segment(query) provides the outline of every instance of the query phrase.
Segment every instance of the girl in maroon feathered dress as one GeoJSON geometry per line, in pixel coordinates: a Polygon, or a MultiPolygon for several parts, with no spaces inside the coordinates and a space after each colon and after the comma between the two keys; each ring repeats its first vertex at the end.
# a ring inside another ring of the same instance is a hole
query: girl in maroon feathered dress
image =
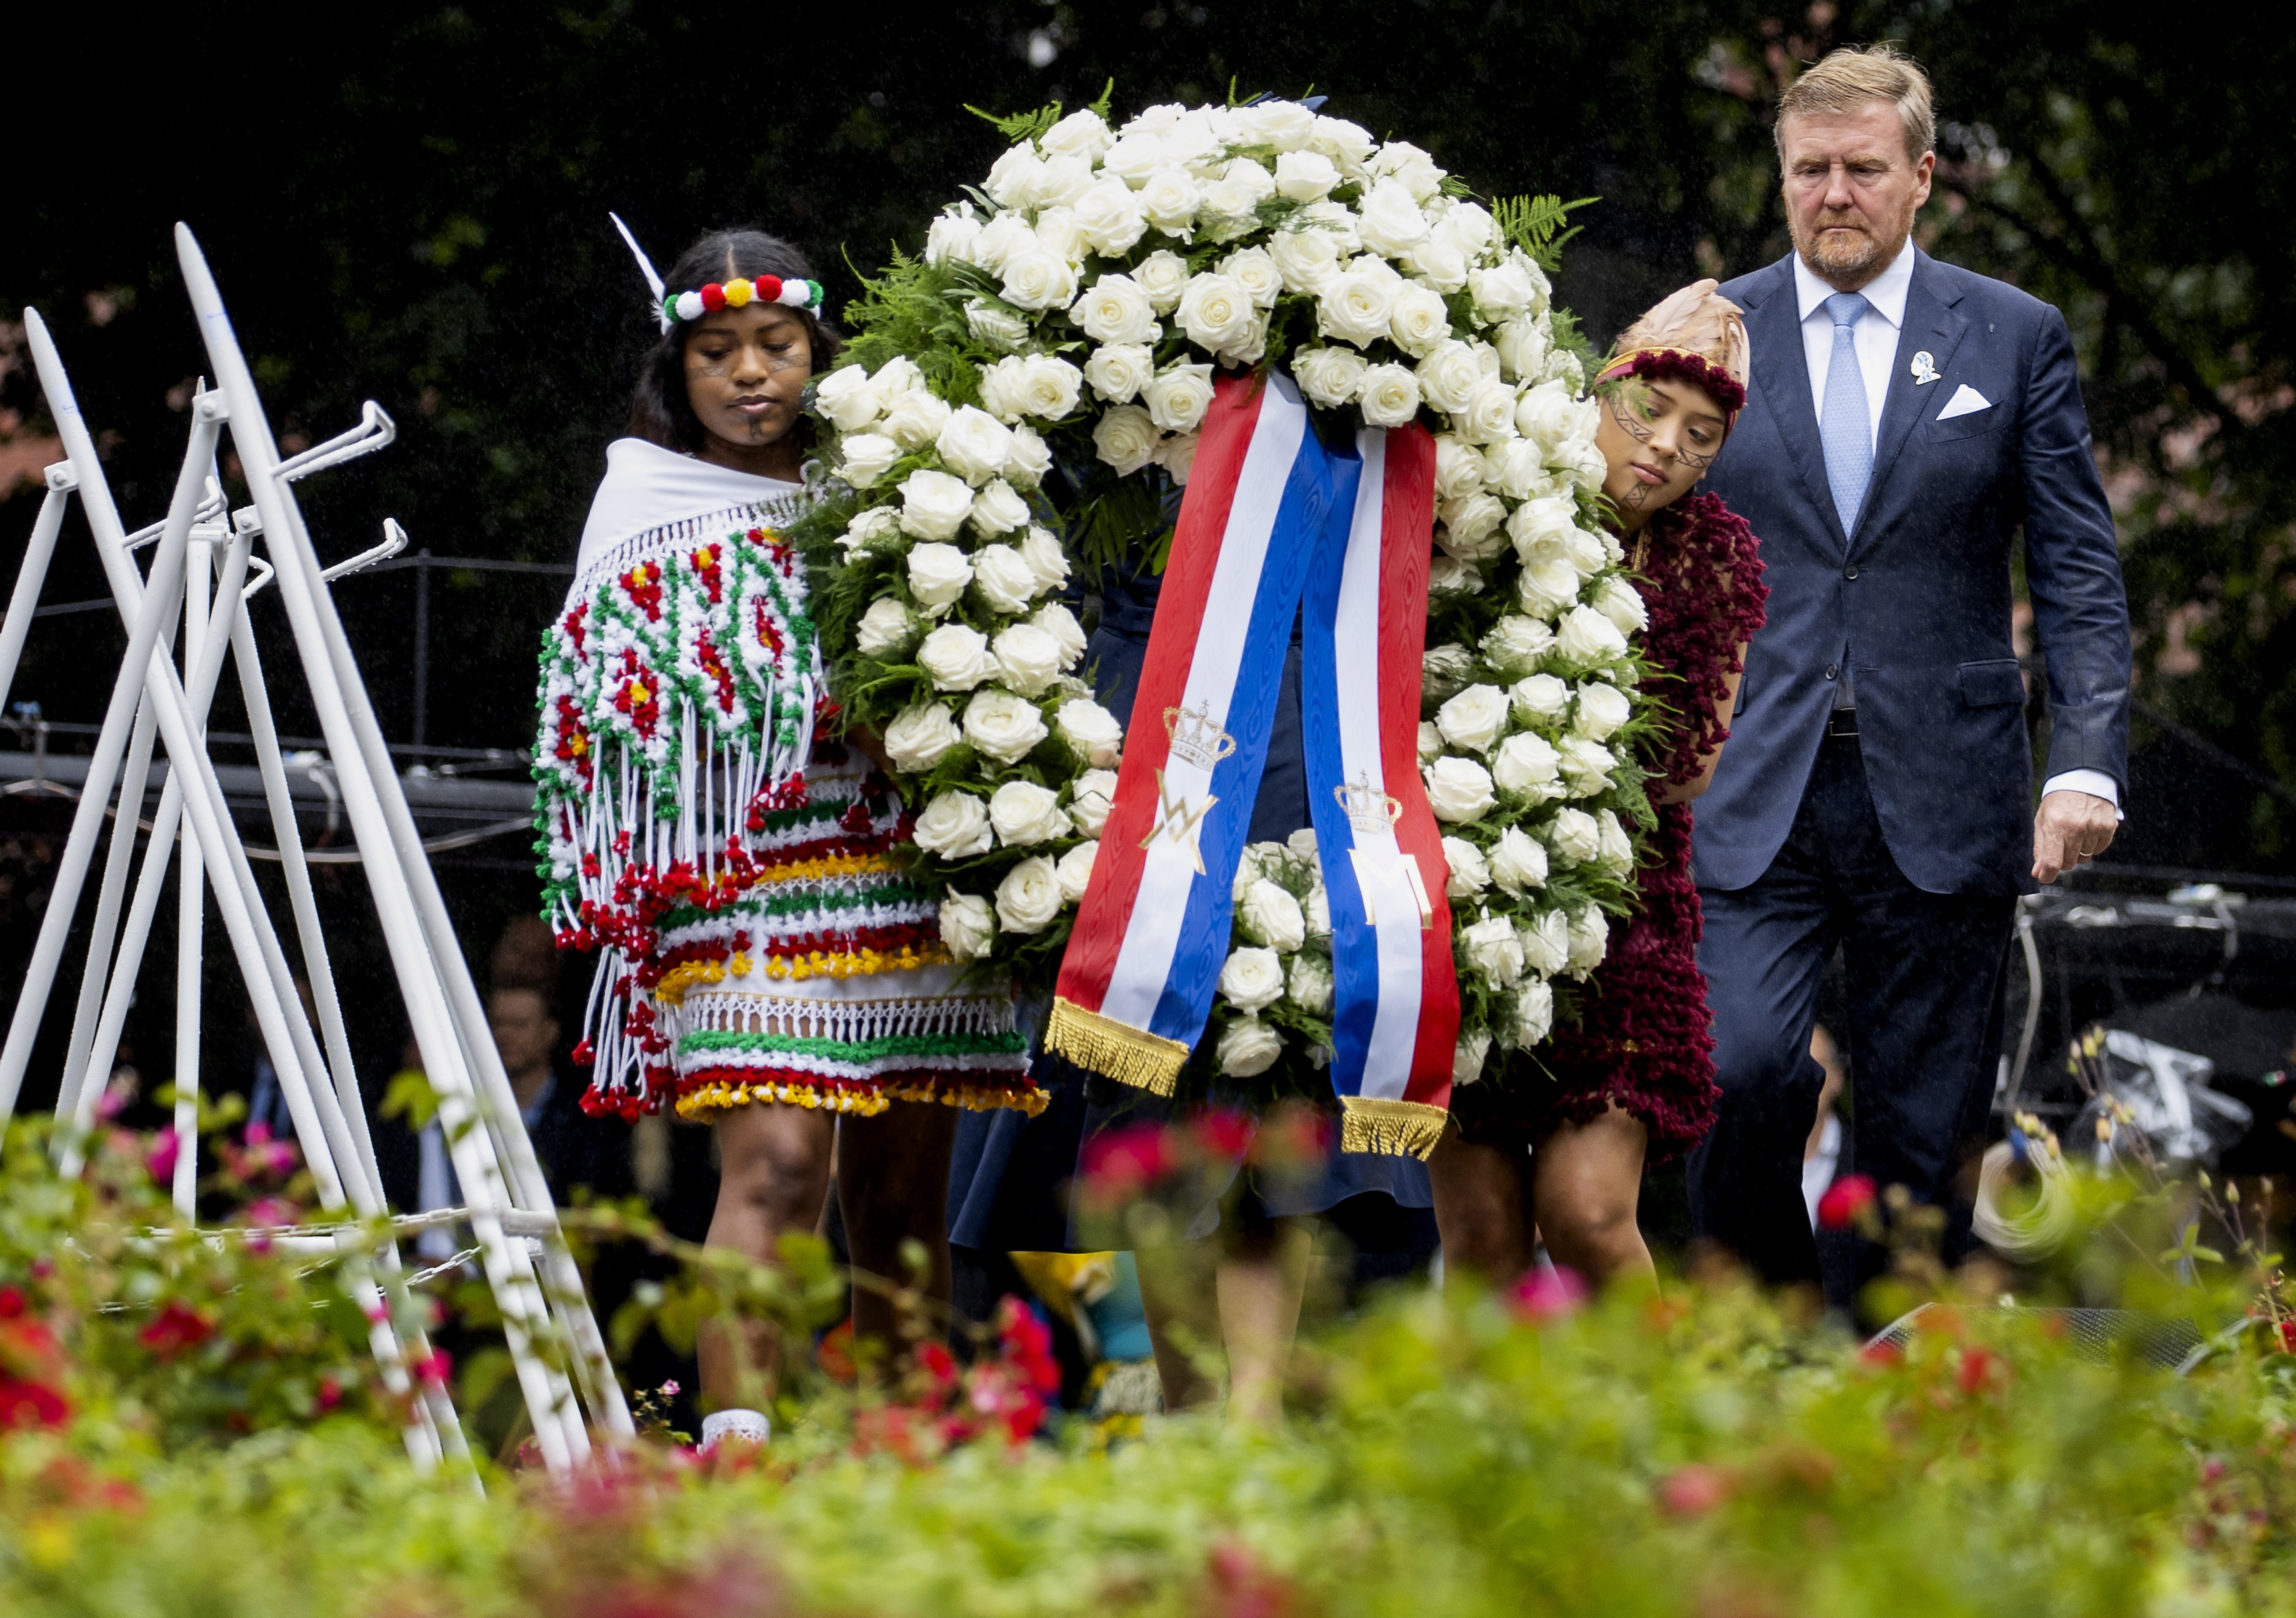
{"type": "Polygon", "coordinates": [[[1578,993],[1579,1021],[1559,1027],[1549,1044],[1454,1092],[1452,1128],[1430,1162],[1447,1268],[1505,1283],[1527,1270],[1539,1238],[1554,1261],[1597,1281],[1652,1268],[1635,1218],[1644,1155],[1687,1152],[1710,1127],[1717,1098],[1704,980],[1694,960],[1702,916],[1691,873],[1692,801],[1709,784],[1725,739],[1749,639],[1764,620],[1756,538],[1717,496],[1693,493],[1744,401],[1749,345],[1740,312],[1705,280],[1674,294],[1626,332],[1601,377],[1603,409],[1597,440],[1610,465],[1604,487],[1650,614],[1642,650],[1659,672],[1651,693],[1670,713],[1669,725],[1644,753],[1659,822],[1638,875],[1644,906],[1629,924],[1613,928],[1606,957],[1578,993]]]}

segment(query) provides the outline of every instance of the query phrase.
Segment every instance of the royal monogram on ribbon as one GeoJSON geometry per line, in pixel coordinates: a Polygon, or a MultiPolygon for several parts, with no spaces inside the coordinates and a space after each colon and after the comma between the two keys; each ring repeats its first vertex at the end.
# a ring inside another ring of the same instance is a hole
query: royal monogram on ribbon
{"type": "Polygon", "coordinates": [[[1334,991],[1332,1082],[1343,1108],[1342,1149],[1426,1156],[1445,1123],[1459,1017],[1441,842],[1415,764],[1436,457],[1423,427],[1360,431],[1350,452],[1321,441],[1289,376],[1220,378],[1183,503],[1112,805],[1059,980],[1046,1045],[1092,1072],[1168,1095],[1202,1035],[1231,935],[1232,889],[1262,773],[1290,633],[1305,599],[1302,702],[1310,802],[1332,920],[1334,991]]]}

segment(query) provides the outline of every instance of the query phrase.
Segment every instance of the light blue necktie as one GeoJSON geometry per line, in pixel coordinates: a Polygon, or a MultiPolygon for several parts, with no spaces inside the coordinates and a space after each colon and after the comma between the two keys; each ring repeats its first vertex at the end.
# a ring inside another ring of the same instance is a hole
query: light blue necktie
{"type": "Polygon", "coordinates": [[[1825,307],[1833,323],[1833,338],[1820,419],[1821,440],[1832,494],[1845,537],[1853,535],[1870,479],[1874,455],[1872,420],[1855,344],[1856,324],[1871,305],[1862,294],[1839,292],[1824,299],[1825,307]]]}

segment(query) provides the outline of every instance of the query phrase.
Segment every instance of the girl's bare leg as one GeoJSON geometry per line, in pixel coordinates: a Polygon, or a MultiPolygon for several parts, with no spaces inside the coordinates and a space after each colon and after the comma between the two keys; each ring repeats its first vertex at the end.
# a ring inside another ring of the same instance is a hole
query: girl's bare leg
{"type": "Polygon", "coordinates": [[[1220,1258],[1214,1281],[1229,1370],[1228,1419],[1236,1425],[1273,1426],[1280,1422],[1288,1366],[1298,1327],[1312,1244],[1312,1232],[1305,1220],[1282,1217],[1238,1239],[1220,1258]]]}
{"type": "MultiPolygon", "coordinates": [[[[928,1298],[945,1307],[951,1298],[951,1262],[947,1226],[947,1190],[958,1109],[936,1103],[898,1102],[873,1118],[846,1114],[840,1126],[839,1192],[852,1264],[860,1271],[906,1285],[913,1279],[901,1251],[913,1239],[926,1250],[926,1268],[919,1280],[928,1298]]],[[[853,1295],[853,1324],[856,1341],[881,1343],[897,1356],[911,1348],[921,1328],[926,1335],[943,1335],[942,1318],[901,1319],[891,1301],[876,1291],[856,1287],[853,1295]]]]}
{"type": "Polygon", "coordinates": [[[1607,1113],[1584,1124],[1566,1124],[1538,1141],[1530,1161],[1533,1210],[1548,1253],[1557,1265],[1570,1267],[1596,1286],[1626,1274],[1655,1279],[1655,1267],[1640,1232],[1636,1214],[1647,1135],[1645,1125],[1614,1105],[1607,1113]]]}
{"type": "MultiPolygon", "coordinates": [[[[815,1230],[829,1182],[833,1116],[800,1107],[752,1103],[732,1109],[717,1124],[722,1182],[705,1244],[730,1249],[760,1263],[775,1262],[783,1234],[815,1230]]],[[[767,1322],[745,1322],[739,1338],[722,1321],[709,1321],[698,1333],[697,1353],[702,1401],[708,1409],[766,1408],[776,1390],[783,1351],[778,1334],[767,1322]]]]}
{"type": "Polygon", "coordinates": [[[1530,1161],[1520,1145],[1509,1148],[1466,1142],[1455,1124],[1447,1129],[1429,1162],[1446,1278],[1472,1277],[1484,1285],[1510,1285],[1529,1269],[1537,1237],[1527,1206],[1530,1161]]]}

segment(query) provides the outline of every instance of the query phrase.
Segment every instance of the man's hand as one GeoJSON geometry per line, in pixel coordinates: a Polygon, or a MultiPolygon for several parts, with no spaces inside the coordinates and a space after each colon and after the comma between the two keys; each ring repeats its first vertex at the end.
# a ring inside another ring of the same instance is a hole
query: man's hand
{"type": "Polygon", "coordinates": [[[2035,819],[2033,877],[2044,884],[2055,882],[2061,874],[2100,855],[2112,844],[2120,823],[2114,805],[2103,799],[2079,791],[2061,790],[2045,794],[2035,819]]]}

